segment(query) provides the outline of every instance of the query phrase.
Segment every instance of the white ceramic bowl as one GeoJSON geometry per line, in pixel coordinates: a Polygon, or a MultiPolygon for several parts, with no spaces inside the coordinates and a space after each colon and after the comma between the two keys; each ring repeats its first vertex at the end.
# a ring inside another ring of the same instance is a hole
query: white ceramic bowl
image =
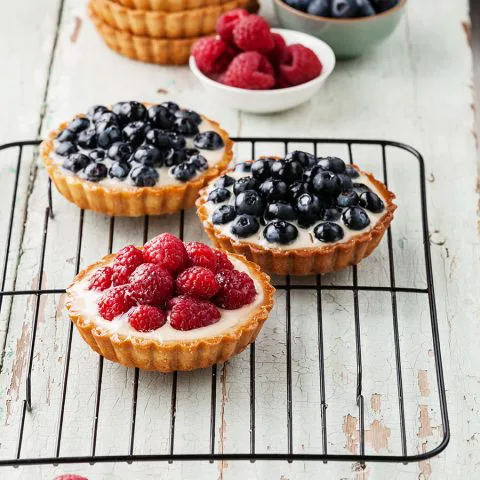
{"type": "Polygon", "coordinates": [[[228,86],[215,81],[206,76],[199,70],[193,57],[190,55],[189,65],[192,72],[203,85],[207,92],[220,104],[247,112],[258,113],[271,113],[286,110],[302,104],[314,96],[334,69],[335,63],[335,55],[332,49],[323,41],[305,33],[284,29],[272,29],[273,32],[281,34],[288,45],[298,43],[302,44],[315,52],[322,64],[323,68],[320,76],[306,83],[289,88],[266,90],[249,90],[228,86]]]}

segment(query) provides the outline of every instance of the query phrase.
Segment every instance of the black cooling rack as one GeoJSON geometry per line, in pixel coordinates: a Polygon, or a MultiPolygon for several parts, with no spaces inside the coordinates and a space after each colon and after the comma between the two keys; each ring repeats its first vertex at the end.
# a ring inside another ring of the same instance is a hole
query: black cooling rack
{"type": "MultiPolygon", "coordinates": [[[[57,433],[53,456],[36,458],[22,456],[25,420],[35,406],[32,402],[32,369],[35,358],[36,335],[41,297],[64,293],[64,289],[42,289],[41,279],[44,267],[46,244],[49,226],[55,219],[50,182],[43,226],[37,287],[30,290],[5,290],[7,268],[11,255],[20,251],[21,245],[12,245],[12,232],[15,218],[22,213],[18,208],[18,184],[24,152],[38,146],[39,141],[27,141],[1,145],[0,150],[10,149],[17,152],[16,172],[9,216],[0,220],[8,223],[0,291],[0,312],[4,297],[26,295],[35,297],[34,313],[31,323],[31,333],[26,370],[26,387],[14,458],[0,459],[0,466],[12,466],[40,464],[153,461],[170,461],[203,460],[207,461],[236,460],[318,461],[376,462],[415,462],[428,459],[438,454],[447,446],[450,436],[440,346],[429,240],[425,185],[425,170],[423,158],[417,150],[402,143],[378,140],[303,138],[234,138],[238,145],[250,145],[251,158],[255,157],[256,146],[260,143],[276,144],[288,151],[291,144],[311,145],[316,153],[317,144],[341,144],[347,148],[352,163],[352,145],[372,145],[381,149],[381,167],[384,183],[388,185],[387,167],[388,161],[387,149],[400,149],[414,157],[418,162],[420,193],[418,203],[421,213],[426,285],[422,289],[396,286],[394,258],[391,229],[386,235],[390,286],[358,285],[357,267],[352,267],[352,285],[326,285],[318,275],[309,283],[295,284],[289,276],[277,289],[285,291],[286,306],[286,377],[285,419],[287,426],[287,450],[282,453],[270,453],[256,449],[256,390],[255,343],[249,348],[250,440],[241,451],[215,453],[216,425],[217,366],[211,367],[211,404],[209,438],[209,451],[194,454],[178,452],[175,448],[175,422],[177,402],[177,373],[172,373],[169,438],[169,449],[167,454],[134,454],[139,376],[139,369],[135,370],[131,413],[129,442],[124,454],[108,455],[96,455],[100,398],[102,389],[103,357],[98,357],[94,422],[90,438],[81,441],[91,442],[90,454],[81,456],[61,456],[61,449],[64,424],[65,402],[69,381],[70,355],[74,331],[71,323],[66,341],[67,346],[62,382],[60,410],[56,423],[57,433]],[[362,327],[358,296],[360,291],[389,292],[391,299],[399,425],[401,450],[398,454],[374,455],[365,454],[365,434],[363,380],[368,373],[363,370],[361,341],[362,327]],[[400,338],[397,302],[399,292],[424,295],[428,298],[431,333],[442,435],[440,442],[431,450],[420,453],[408,451],[402,368],[403,361],[400,338]],[[359,423],[359,454],[329,453],[327,438],[327,414],[325,364],[323,349],[324,325],[328,325],[322,310],[322,291],[338,290],[351,292],[353,301],[356,363],[356,399],[359,423]],[[317,300],[318,346],[321,432],[322,446],[317,453],[296,453],[293,447],[292,413],[295,405],[292,395],[292,324],[291,291],[302,289],[316,292],[317,300]]],[[[76,240],[75,271],[79,271],[82,245],[84,212],[81,210],[76,240]]],[[[109,251],[112,250],[115,219],[110,218],[109,251]]],[[[180,213],[180,236],[184,235],[184,212],[180,213]]],[[[148,233],[148,217],[144,221],[144,240],[148,233]]],[[[19,320],[11,317],[11,323],[19,320]]]]}

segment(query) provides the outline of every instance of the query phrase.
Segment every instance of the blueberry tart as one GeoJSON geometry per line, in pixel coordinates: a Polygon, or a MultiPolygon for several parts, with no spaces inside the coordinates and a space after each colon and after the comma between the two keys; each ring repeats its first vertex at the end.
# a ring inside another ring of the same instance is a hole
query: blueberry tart
{"type": "Polygon", "coordinates": [[[95,210],[109,215],[124,216],[158,215],[176,212],[194,205],[199,190],[226,168],[232,157],[232,143],[224,130],[215,122],[191,110],[181,109],[176,103],[149,104],[129,100],[109,107],[98,105],[91,107],[88,112],[60,125],[58,129],[52,130],[41,145],[41,155],[52,181],[63,196],[81,208],[95,210]]]}
{"type": "Polygon", "coordinates": [[[128,245],[115,254],[109,255],[79,273],[67,290],[66,306],[69,316],[84,339],[92,349],[109,360],[131,367],[166,372],[204,368],[229,359],[255,340],[272,308],[274,290],[267,275],[255,264],[236,254],[225,253],[198,242],[184,243],[172,234],[164,233],[150,240],[142,247],[128,245]]]}
{"type": "Polygon", "coordinates": [[[363,172],[357,165],[348,165],[338,157],[316,157],[305,152],[295,151],[283,158],[265,157],[246,163],[249,167],[235,168],[224,173],[202,190],[196,203],[198,216],[211,240],[218,248],[243,255],[269,273],[284,275],[308,275],[326,273],[343,269],[348,266],[357,264],[376,248],[392,220],[396,206],[393,202],[395,195],[369,173],[363,172]]]}

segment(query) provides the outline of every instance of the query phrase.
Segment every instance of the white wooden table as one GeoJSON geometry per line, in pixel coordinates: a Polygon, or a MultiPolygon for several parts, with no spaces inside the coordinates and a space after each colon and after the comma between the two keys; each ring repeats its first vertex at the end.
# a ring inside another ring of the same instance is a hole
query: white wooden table
{"type": "MultiPolygon", "coordinates": [[[[478,372],[480,332],[480,277],[477,163],[468,2],[411,1],[401,26],[387,42],[366,58],[339,64],[328,83],[310,103],[286,113],[269,116],[254,116],[227,109],[205,96],[187,68],[169,68],[140,64],[116,55],[104,46],[86,15],[85,0],[46,0],[4,4],[0,18],[1,97],[0,102],[0,143],[43,136],[52,125],[93,104],[135,99],[158,102],[170,99],[218,119],[231,135],[384,138],[406,142],[421,150],[426,160],[430,235],[452,436],[448,449],[433,460],[405,465],[367,464],[365,471],[350,463],[282,462],[152,463],[11,467],[0,468],[1,479],[50,479],[63,472],[75,472],[93,479],[193,478],[302,479],[465,479],[480,478],[480,376],[478,372]]],[[[399,453],[398,403],[395,389],[392,338],[389,300],[367,295],[360,298],[360,307],[371,322],[362,324],[366,405],[365,421],[367,453],[399,453]]],[[[22,456],[46,456],[54,453],[68,327],[61,296],[52,296],[39,304],[39,327],[33,369],[33,412],[26,417],[22,456]]],[[[410,453],[430,450],[441,437],[426,304],[408,299],[400,308],[406,417],[410,453]]],[[[352,307],[351,299],[340,292],[324,298],[325,320],[329,449],[339,452],[355,452],[358,448],[358,412],[354,400],[355,376],[353,322],[341,323],[352,307]]],[[[275,310],[257,343],[256,451],[283,452],[286,448],[284,295],[279,293],[275,310]]],[[[12,458],[25,392],[25,373],[35,296],[5,300],[0,316],[0,345],[6,344],[0,380],[0,458],[12,458]]],[[[300,408],[294,412],[294,451],[309,453],[321,448],[320,431],[312,434],[311,423],[319,421],[318,364],[313,326],[303,320],[311,314],[312,297],[301,292],[292,296],[292,358],[293,396],[300,408]]],[[[46,197],[46,173],[31,155],[24,164],[19,186],[19,210],[26,218],[16,217],[11,248],[18,249],[23,231],[22,249],[9,266],[7,284],[18,289],[33,289],[38,282],[39,250],[46,197]]],[[[88,455],[93,408],[98,360],[74,332],[61,450],[62,455],[88,455]]],[[[218,369],[217,398],[216,451],[245,451],[248,444],[248,351],[218,369]]],[[[96,454],[127,453],[133,372],[105,361],[100,412],[96,454]]],[[[208,451],[211,375],[197,372],[178,376],[175,449],[184,452],[208,451]]],[[[135,453],[148,453],[167,450],[172,376],[141,373],[138,396],[135,453]]],[[[411,217],[419,186],[400,167],[390,181],[398,193],[399,215],[395,222],[398,281],[413,284],[424,280],[418,226],[411,217]]],[[[50,222],[46,258],[41,286],[61,289],[73,278],[78,212],[54,191],[55,220],[50,222]]],[[[85,212],[81,263],[83,267],[107,252],[109,223],[103,216],[85,212]]],[[[359,267],[359,282],[389,284],[385,242],[376,253],[359,267]]],[[[7,157],[0,166],[2,185],[0,192],[0,238],[4,238],[16,158],[7,157]]],[[[121,219],[115,222],[114,250],[127,243],[142,241],[142,221],[121,219]]],[[[178,216],[150,221],[149,236],[166,229],[176,232],[178,216]]],[[[379,149],[360,148],[354,152],[359,164],[374,167],[379,149]]],[[[192,212],[187,213],[186,238],[199,239],[198,224],[192,212]]],[[[326,282],[351,281],[351,273],[345,272],[326,278],[326,282]]],[[[268,1],[263,2],[262,13],[273,19],[268,1]]],[[[332,148],[327,153],[346,154],[332,148]]]]}

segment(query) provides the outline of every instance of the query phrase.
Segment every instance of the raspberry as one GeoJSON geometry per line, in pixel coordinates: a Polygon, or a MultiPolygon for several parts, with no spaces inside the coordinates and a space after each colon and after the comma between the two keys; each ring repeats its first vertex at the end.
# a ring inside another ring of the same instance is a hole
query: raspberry
{"type": "Polygon", "coordinates": [[[112,320],[117,316],[129,310],[134,305],[134,301],[130,296],[127,290],[127,286],[123,285],[119,286],[113,287],[105,291],[98,304],[98,311],[103,318],[107,320],[112,320]]]}
{"type": "Polygon", "coordinates": [[[305,46],[298,44],[287,46],[285,54],[278,68],[279,70],[279,84],[290,86],[302,84],[311,80],[319,76],[322,70],[322,64],[314,52],[305,46]]]}
{"type": "Polygon", "coordinates": [[[216,270],[214,271],[218,272],[221,270],[230,270],[235,269],[233,265],[230,261],[225,253],[217,249],[213,249],[215,256],[216,254],[217,261],[216,270]]]}
{"type": "Polygon", "coordinates": [[[193,298],[186,296],[180,296],[170,302],[172,306],[170,313],[170,323],[172,327],[178,330],[189,330],[207,326],[216,323],[219,319],[221,315],[218,309],[210,302],[193,298]]]}
{"type": "Polygon", "coordinates": [[[235,270],[223,270],[216,274],[216,278],[217,282],[220,286],[220,290],[213,300],[217,306],[230,310],[236,309],[248,304],[253,301],[257,293],[255,287],[253,280],[246,273],[235,270]]]}
{"type": "Polygon", "coordinates": [[[213,37],[199,39],[192,47],[192,54],[199,69],[204,73],[208,75],[223,73],[227,68],[229,64],[236,54],[235,50],[228,45],[221,39],[217,39],[213,37]]]}
{"type": "Polygon", "coordinates": [[[176,288],[178,293],[184,295],[190,295],[190,296],[202,299],[206,299],[210,298],[216,294],[219,288],[219,287],[215,279],[215,274],[209,269],[202,267],[194,266],[186,270],[179,275],[176,280],[176,288]]]}
{"type": "Polygon", "coordinates": [[[254,51],[262,53],[266,53],[274,48],[275,43],[270,30],[270,27],[266,20],[261,16],[252,14],[241,19],[235,26],[233,30],[233,39],[238,48],[245,51],[254,51]]]}
{"type": "Polygon", "coordinates": [[[282,60],[286,52],[286,42],[280,34],[276,33],[272,33],[272,38],[273,36],[275,46],[268,54],[267,56],[271,63],[275,66],[279,64],[282,60]]]}
{"type": "Polygon", "coordinates": [[[185,244],[190,264],[193,266],[199,266],[204,267],[215,272],[216,268],[217,260],[214,251],[210,247],[205,244],[198,242],[190,242],[185,244]]]}
{"type": "Polygon", "coordinates": [[[111,267],[102,267],[97,270],[90,278],[89,284],[88,288],[100,291],[106,290],[108,288],[112,285],[112,277],[113,271],[111,267]]]}
{"type": "Polygon", "coordinates": [[[163,326],[166,321],[166,315],[162,310],[156,307],[148,305],[141,305],[136,307],[129,313],[128,320],[129,323],[136,331],[147,332],[155,330],[163,326]]]}
{"type": "Polygon", "coordinates": [[[264,56],[257,52],[246,52],[238,55],[231,63],[221,80],[224,84],[239,88],[261,90],[268,89],[274,86],[275,82],[275,75],[273,67],[270,63],[264,56]]]}
{"type": "Polygon", "coordinates": [[[54,478],[53,480],[88,480],[87,478],[79,475],[73,474],[63,474],[54,478]]]}
{"type": "Polygon", "coordinates": [[[242,18],[249,16],[248,10],[242,9],[235,9],[225,13],[218,18],[216,25],[216,31],[219,35],[222,40],[228,44],[233,44],[233,29],[242,18]]]}
{"type": "Polygon", "coordinates": [[[127,283],[131,274],[138,266],[144,262],[142,252],[133,245],[128,245],[118,251],[113,264],[113,276],[112,280],[114,285],[122,285],[127,283]]]}
{"type": "Polygon", "coordinates": [[[149,263],[144,263],[135,270],[130,277],[130,282],[127,287],[130,295],[138,304],[159,305],[165,302],[172,297],[174,288],[174,280],[167,270],[158,265],[149,263]]]}
{"type": "Polygon", "coordinates": [[[156,264],[166,269],[173,275],[187,268],[188,264],[188,256],[184,244],[180,239],[169,233],[164,233],[152,239],[145,244],[143,252],[144,261],[156,264]]]}

